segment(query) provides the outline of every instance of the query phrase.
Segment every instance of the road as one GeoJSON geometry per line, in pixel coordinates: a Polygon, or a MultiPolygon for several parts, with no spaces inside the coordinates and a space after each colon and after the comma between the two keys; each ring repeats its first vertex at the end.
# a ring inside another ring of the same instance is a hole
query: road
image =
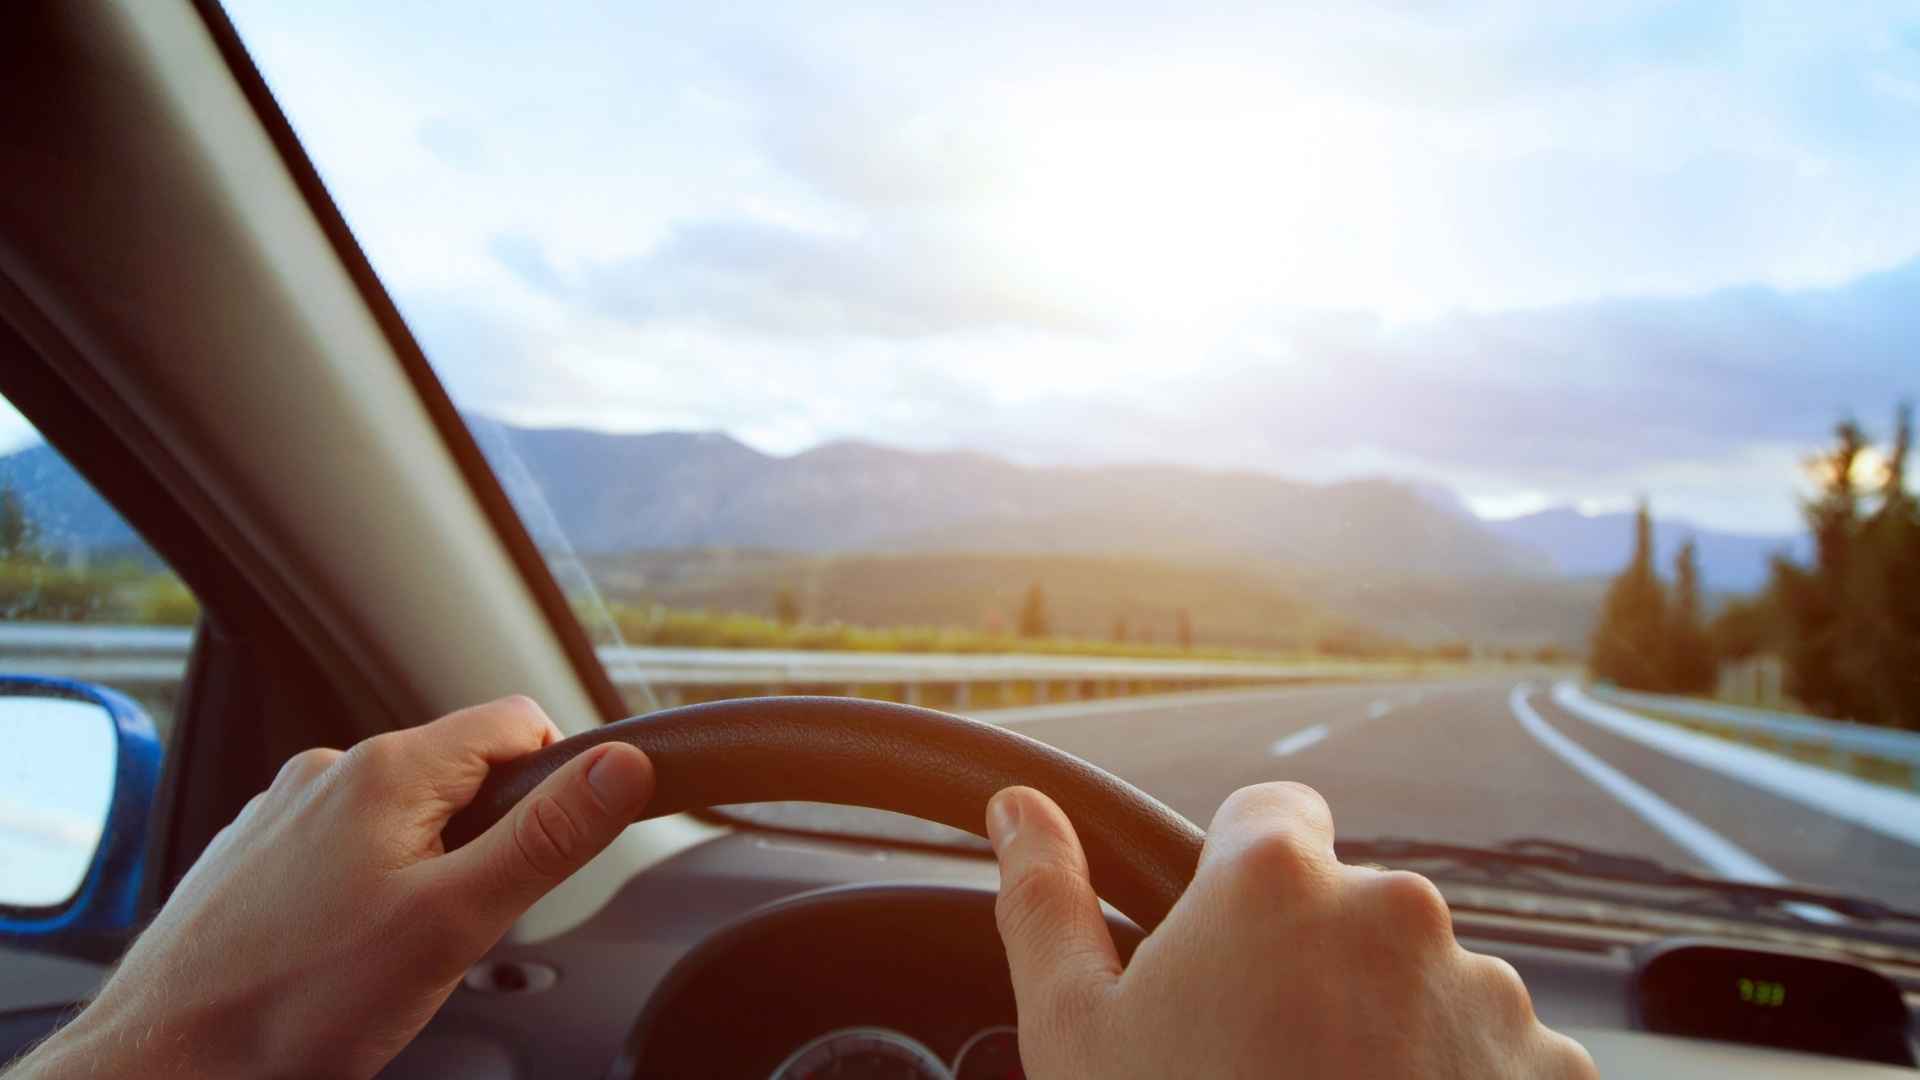
{"type": "Polygon", "coordinates": [[[1751,786],[1727,774],[1676,759],[1596,726],[1556,703],[1545,683],[1516,692],[1512,681],[1317,686],[1116,701],[1007,712],[1001,721],[1124,776],[1204,826],[1226,794],[1246,784],[1281,778],[1308,782],[1329,800],[1342,838],[1395,836],[1483,844],[1519,837],[1544,837],[1648,856],[1672,866],[1725,874],[1735,867],[1910,905],[1920,893],[1920,848],[1751,786]]]}

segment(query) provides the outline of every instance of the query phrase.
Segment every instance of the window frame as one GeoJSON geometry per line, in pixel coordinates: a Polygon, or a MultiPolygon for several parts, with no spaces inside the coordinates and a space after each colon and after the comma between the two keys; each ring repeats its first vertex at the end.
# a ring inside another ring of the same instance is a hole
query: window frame
{"type": "MultiPolygon", "coordinates": [[[[153,801],[148,810],[140,909],[143,915],[155,912],[209,841],[270,778],[288,755],[311,745],[338,744],[347,733],[342,723],[356,695],[295,639],[264,600],[219,553],[213,541],[181,505],[165,497],[153,467],[69,382],[65,373],[8,320],[21,318],[21,307],[0,302],[0,396],[5,398],[182,580],[201,606],[153,801]]],[[[75,954],[111,957],[125,942],[76,943],[75,954]]]]}
{"type": "Polygon", "coordinates": [[[221,54],[361,298],[380,329],[485,516],[526,585],[604,723],[628,716],[626,701],[612,681],[547,562],[472,433],[357,240],[242,41],[237,29],[216,0],[191,0],[221,54]]]}

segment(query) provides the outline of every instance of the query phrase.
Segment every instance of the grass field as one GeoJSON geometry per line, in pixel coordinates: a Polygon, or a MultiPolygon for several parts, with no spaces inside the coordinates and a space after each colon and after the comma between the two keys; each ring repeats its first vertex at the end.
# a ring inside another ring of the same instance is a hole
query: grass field
{"type": "MultiPolygon", "coordinates": [[[[926,653],[1030,653],[1179,659],[1280,660],[1316,659],[1325,655],[1311,650],[1284,651],[1197,645],[1188,650],[1171,643],[1122,642],[1061,636],[1023,637],[947,627],[865,627],[841,623],[783,623],[764,615],[671,609],[663,606],[642,607],[614,602],[607,606],[623,642],[630,645],[926,653]]],[[[582,621],[591,626],[597,615],[583,604],[582,621]]]]}
{"type": "MultiPolygon", "coordinates": [[[[977,651],[1011,639],[1026,590],[1037,582],[1045,593],[1052,636],[1077,641],[1076,650],[1114,643],[1124,629],[1126,655],[1155,655],[1176,640],[1181,611],[1187,612],[1196,653],[1219,650],[1265,654],[1358,656],[1470,651],[1470,645],[1531,651],[1548,645],[1564,653],[1578,650],[1589,627],[1598,587],[1558,581],[1508,580],[1438,582],[1343,578],[1268,565],[1176,562],[1141,557],[995,554],[817,555],[710,549],[589,557],[585,569],[610,603],[636,612],[732,613],[772,620],[784,592],[807,627],[930,628],[895,630],[902,648],[921,649],[928,635],[945,635],[952,648],[977,651]]],[[[640,634],[710,633],[805,647],[880,647],[849,633],[841,646],[808,646],[809,639],[842,631],[795,629],[785,635],[751,624],[696,629],[692,621],[650,619],[640,634]]]]}

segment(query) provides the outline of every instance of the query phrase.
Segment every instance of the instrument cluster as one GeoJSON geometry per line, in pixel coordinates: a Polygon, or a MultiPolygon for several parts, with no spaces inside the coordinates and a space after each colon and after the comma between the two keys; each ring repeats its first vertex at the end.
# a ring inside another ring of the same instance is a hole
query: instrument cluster
{"type": "Polygon", "coordinates": [[[1025,1075],[1020,1062],[1017,1032],[1011,1025],[994,1025],[976,1032],[961,1045],[950,1064],[942,1060],[931,1048],[904,1033],[884,1027],[848,1027],[825,1033],[800,1046],[773,1072],[771,1080],[985,1080],[1023,1080],[1025,1075]]]}

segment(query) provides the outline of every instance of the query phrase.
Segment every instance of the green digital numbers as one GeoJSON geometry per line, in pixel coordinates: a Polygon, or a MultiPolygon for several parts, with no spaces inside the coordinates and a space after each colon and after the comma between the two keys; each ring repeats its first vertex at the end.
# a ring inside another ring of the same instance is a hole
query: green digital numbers
{"type": "Polygon", "coordinates": [[[1764,1007],[1777,1007],[1784,1004],[1786,993],[1785,984],[1778,982],[1743,978],[1737,979],[1737,989],[1741,1002],[1764,1007]]]}

